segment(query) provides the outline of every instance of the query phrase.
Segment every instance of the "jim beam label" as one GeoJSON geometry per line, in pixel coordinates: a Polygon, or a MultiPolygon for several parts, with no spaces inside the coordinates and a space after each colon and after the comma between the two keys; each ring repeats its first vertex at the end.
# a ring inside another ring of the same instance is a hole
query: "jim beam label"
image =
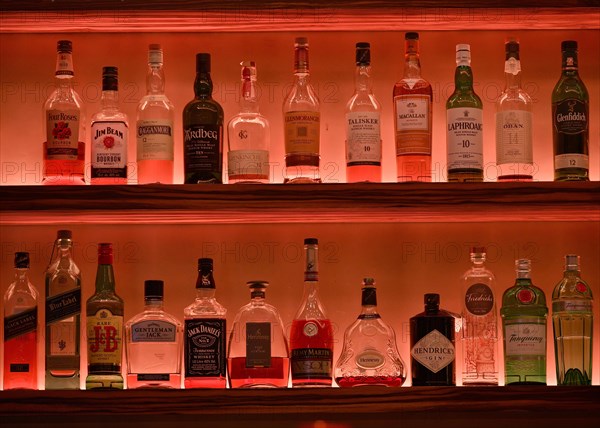
{"type": "Polygon", "coordinates": [[[381,166],[381,144],[380,121],[380,112],[352,112],[346,114],[346,133],[347,137],[346,144],[346,160],[348,166],[366,165],[381,166]]]}
{"type": "Polygon", "coordinates": [[[465,307],[470,314],[477,316],[483,316],[488,314],[494,306],[494,298],[492,289],[488,285],[481,283],[477,283],[470,286],[465,294],[465,307]]]}
{"type": "Polygon", "coordinates": [[[463,169],[470,169],[483,170],[483,127],[482,110],[477,108],[453,108],[447,110],[447,154],[448,170],[463,169]]]}
{"type": "Polygon", "coordinates": [[[91,156],[91,178],[127,178],[127,158],[128,128],[126,122],[93,122],[91,129],[92,133],[91,156]]]}
{"type": "Polygon", "coordinates": [[[185,377],[224,377],[226,373],[226,319],[191,319],[185,321],[185,353],[185,377]]]}
{"type": "Polygon", "coordinates": [[[64,111],[58,110],[48,110],[46,113],[46,160],[77,160],[78,156],[79,129],[80,113],[78,110],[68,110],[64,111]]]}
{"type": "Polygon", "coordinates": [[[5,341],[36,331],[37,329],[37,320],[38,314],[37,307],[26,309],[16,314],[8,316],[4,318],[4,341],[5,341]]]}
{"type": "Polygon", "coordinates": [[[455,350],[454,346],[450,340],[436,329],[434,329],[415,344],[411,351],[411,356],[419,363],[433,373],[437,373],[455,360],[455,350]]]}
{"type": "Polygon", "coordinates": [[[94,314],[87,317],[88,362],[89,365],[106,365],[121,366],[122,351],[123,316],[119,315],[114,315],[109,309],[100,309],[94,314]]]}
{"type": "Polygon", "coordinates": [[[176,342],[176,333],[177,329],[175,324],[166,321],[156,320],[149,320],[143,321],[131,325],[131,338],[132,342],[176,342]]]}
{"type": "Polygon", "coordinates": [[[311,111],[294,111],[285,113],[284,118],[285,146],[286,154],[303,153],[319,153],[320,145],[320,113],[311,111]]]}
{"type": "Polygon", "coordinates": [[[508,356],[531,355],[545,355],[546,351],[546,324],[531,323],[526,320],[514,320],[512,324],[505,325],[505,354],[508,356]]]}
{"type": "Polygon", "coordinates": [[[150,160],[168,160],[172,161],[174,157],[173,130],[173,122],[166,120],[138,120],[136,126],[137,152],[137,161],[150,160]]]}
{"type": "Polygon", "coordinates": [[[431,99],[428,95],[399,95],[394,98],[396,133],[396,155],[415,154],[421,154],[430,155],[431,153],[431,99]]]}
{"type": "Polygon", "coordinates": [[[246,368],[251,368],[262,367],[266,368],[271,367],[271,324],[267,322],[262,323],[246,323],[246,368]]]}

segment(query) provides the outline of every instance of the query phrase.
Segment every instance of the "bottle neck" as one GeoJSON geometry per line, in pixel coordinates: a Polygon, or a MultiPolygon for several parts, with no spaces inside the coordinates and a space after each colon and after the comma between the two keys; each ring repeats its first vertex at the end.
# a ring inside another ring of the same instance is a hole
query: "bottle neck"
{"type": "Polygon", "coordinates": [[[95,285],[96,289],[96,293],[106,292],[110,292],[114,293],[115,289],[115,281],[113,268],[113,264],[99,264],[97,270],[96,280],[95,285]]]}
{"type": "Polygon", "coordinates": [[[149,70],[147,76],[146,83],[147,95],[160,95],[164,94],[165,88],[165,80],[162,64],[158,64],[151,63],[149,66],[149,70]]]}
{"type": "Polygon", "coordinates": [[[418,46],[418,40],[407,40],[406,43],[405,64],[404,67],[404,79],[417,79],[421,77],[421,72],[419,55],[418,46]]]}
{"type": "Polygon", "coordinates": [[[367,92],[371,94],[372,90],[371,65],[359,65],[356,67],[355,80],[355,88],[356,92],[367,92]]]}
{"type": "Polygon", "coordinates": [[[562,56],[562,71],[563,75],[574,76],[578,75],[578,56],[576,51],[563,51],[562,56]]]}
{"type": "Polygon", "coordinates": [[[377,305],[376,288],[372,287],[366,287],[362,289],[361,307],[362,307],[359,319],[379,318],[380,317],[377,311],[377,305]]]}
{"type": "Polygon", "coordinates": [[[15,268],[15,290],[28,291],[29,289],[29,268],[15,268]]]}
{"type": "Polygon", "coordinates": [[[118,109],[118,90],[103,90],[101,96],[101,103],[102,109],[107,110],[114,110],[118,109]]]}
{"type": "Polygon", "coordinates": [[[196,291],[196,300],[201,300],[214,299],[216,290],[213,288],[197,288],[196,291]]]}
{"type": "Polygon", "coordinates": [[[473,76],[471,66],[462,64],[457,66],[455,73],[455,87],[457,91],[462,92],[473,92],[473,76]]]}
{"type": "Polygon", "coordinates": [[[256,93],[256,80],[252,78],[242,79],[242,95],[240,103],[240,110],[243,112],[254,113],[258,113],[259,109],[259,106],[256,93]]]}
{"type": "Polygon", "coordinates": [[[521,87],[521,70],[520,61],[514,58],[509,58],[505,63],[505,81],[506,89],[517,89],[521,87]]]}
{"type": "Polygon", "coordinates": [[[426,305],[425,308],[425,314],[429,315],[433,315],[438,313],[439,311],[439,306],[437,305],[426,305]]]}
{"type": "Polygon", "coordinates": [[[194,90],[196,99],[211,99],[213,89],[213,85],[210,73],[206,72],[198,72],[195,79],[194,86],[194,90]]]}
{"type": "Polygon", "coordinates": [[[163,310],[164,304],[164,303],[162,299],[145,299],[144,305],[144,309],[147,311],[158,311],[163,310]]]}

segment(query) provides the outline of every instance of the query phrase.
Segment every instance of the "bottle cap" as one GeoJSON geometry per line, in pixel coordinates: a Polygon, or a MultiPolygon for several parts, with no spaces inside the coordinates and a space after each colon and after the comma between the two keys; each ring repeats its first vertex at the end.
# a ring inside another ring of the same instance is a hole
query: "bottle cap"
{"type": "Polygon", "coordinates": [[[375,286],[375,282],[374,278],[367,277],[363,279],[362,288],[362,303],[361,301],[362,306],[376,306],[377,304],[376,290],[375,286]]]}
{"type": "Polygon", "coordinates": [[[418,32],[409,32],[405,33],[405,40],[419,40],[419,36],[418,32]]]}
{"type": "Polygon", "coordinates": [[[356,45],[356,65],[362,65],[366,66],[370,65],[371,61],[370,56],[370,43],[364,42],[357,42],[356,45]]]}
{"type": "Polygon", "coordinates": [[[508,40],[505,44],[505,60],[508,60],[510,58],[514,58],[518,60],[519,60],[519,42],[515,40],[508,40]]]}
{"type": "Polygon", "coordinates": [[[213,259],[211,258],[199,258],[198,261],[198,269],[201,270],[213,270],[213,259]]]}
{"type": "Polygon", "coordinates": [[[435,308],[439,307],[440,301],[440,295],[436,293],[428,293],[424,295],[424,302],[426,307],[435,307],[435,308]]]}
{"type": "Polygon", "coordinates": [[[297,47],[303,47],[308,48],[308,38],[304,37],[297,37],[295,40],[294,46],[297,47]]]}
{"type": "Polygon", "coordinates": [[[57,52],[60,53],[72,53],[72,42],[68,40],[59,40],[57,43],[57,52]]]}
{"type": "Polygon", "coordinates": [[[15,254],[14,263],[14,267],[18,269],[28,269],[30,266],[30,261],[29,252],[16,252],[15,254]]]}
{"type": "Polygon", "coordinates": [[[318,239],[316,238],[305,238],[304,241],[304,245],[318,245],[318,239]]]}
{"type": "Polygon", "coordinates": [[[579,270],[580,261],[580,257],[577,255],[573,254],[569,254],[565,256],[565,269],[568,270],[579,270]]]}
{"type": "Polygon", "coordinates": [[[481,253],[485,254],[486,252],[486,247],[482,246],[472,246],[470,249],[470,253],[474,254],[481,253]]]}
{"type": "Polygon", "coordinates": [[[163,300],[164,292],[164,282],[161,280],[146,280],[144,283],[144,294],[145,300],[163,300]]]}
{"type": "Polygon", "coordinates": [[[57,239],[66,239],[71,240],[72,238],[72,231],[70,230],[58,230],[57,233],[57,239]]]}
{"type": "Polygon", "coordinates": [[[242,80],[251,80],[251,79],[256,77],[256,65],[254,61],[243,61],[240,63],[241,67],[241,74],[242,80]]]}
{"type": "Polygon", "coordinates": [[[578,49],[578,45],[577,41],[569,40],[565,41],[564,40],[561,44],[561,47],[562,51],[571,50],[576,50],[578,49]]]}
{"type": "Polygon", "coordinates": [[[110,243],[99,243],[98,246],[98,264],[112,264],[113,262],[113,251],[112,244],[110,243]]]}
{"type": "Polygon", "coordinates": [[[150,44],[149,46],[148,57],[148,62],[151,64],[162,64],[163,62],[163,52],[160,44],[150,44]]]}
{"type": "Polygon", "coordinates": [[[245,284],[251,289],[257,289],[266,288],[269,286],[269,282],[268,281],[258,280],[252,280],[254,281],[249,281],[245,284]]]}
{"type": "Polygon", "coordinates": [[[199,73],[210,73],[211,71],[211,55],[208,53],[200,53],[196,54],[196,72],[199,73]]]}
{"type": "Polygon", "coordinates": [[[457,65],[470,65],[471,58],[470,45],[468,44],[457,44],[456,47],[456,61],[457,65]]]}
{"type": "Polygon", "coordinates": [[[102,70],[102,91],[118,91],[118,67],[114,66],[105,66],[102,70]]]}

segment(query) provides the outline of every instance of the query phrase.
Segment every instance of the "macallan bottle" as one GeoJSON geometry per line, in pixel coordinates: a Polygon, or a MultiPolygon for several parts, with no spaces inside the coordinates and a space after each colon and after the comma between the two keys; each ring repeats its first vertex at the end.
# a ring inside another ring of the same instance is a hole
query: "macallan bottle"
{"type": "Polygon", "coordinates": [[[78,93],[74,90],[73,83],[74,72],[72,56],[72,42],[67,40],[61,40],[57,42],[56,88],[45,102],[44,109],[45,137],[43,159],[43,184],[71,185],[76,184],[85,184],[84,176],[85,152],[85,120],[83,103],[78,93]]]}
{"type": "Polygon", "coordinates": [[[419,56],[419,35],[415,32],[407,32],[405,36],[406,49],[404,71],[402,79],[395,84],[393,94],[397,171],[397,178],[398,182],[409,181],[431,182],[432,126],[432,88],[429,82],[422,78],[419,56]]]}

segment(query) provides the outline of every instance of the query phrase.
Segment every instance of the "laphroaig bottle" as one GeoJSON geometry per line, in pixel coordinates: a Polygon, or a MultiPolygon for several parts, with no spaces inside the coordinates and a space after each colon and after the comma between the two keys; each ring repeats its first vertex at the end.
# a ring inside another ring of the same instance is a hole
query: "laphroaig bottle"
{"type": "Polygon", "coordinates": [[[127,115],[120,110],[118,104],[118,67],[108,66],[102,68],[102,83],[101,110],[92,116],[91,133],[91,184],[127,184],[128,172],[127,151],[129,136],[127,115]]]}
{"type": "Polygon", "coordinates": [[[591,385],[592,373],[592,364],[593,312],[592,308],[593,296],[590,288],[581,278],[579,256],[571,254],[565,256],[565,269],[563,278],[554,289],[552,297],[552,312],[557,378],[558,385],[591,385]]]}
{"type": "Polygon", "coordinates": [[[217,184],[222,183],[223,155],[223,129],[224,113],[221,105],[212,98],[213,85],[211,77],[211,55],[207,53],[197,53],[196,58],[196,77],[194,83],[195,98],[186,105],[183,111],[184,150],[184,184],[217,184]]]}
{"type": "Polygon", "coordinates": [[[586,87],[580,77],[578,71],[578,48],[577,41],[562,41],[562,74],[552,93],[552,111],[554,158],[554,181],[581,180],[589,181],[589,95],[586,87]]]}
{"type": "Polygon", "coordinates": [[[393,92],[397,171],[397,181],[416,181],[431,182],[432,126],[432,89],[431,84],[421,77],[421,69],[419,55],[419,35],[415,32],[406,32],[405,37],[405,61],[403,78],[395,84],[393,92]]]}
{"type": "Polygon", "coordinates": [[[53,254],[45,273],[45,289],[46,299],[45,322],[46,327],[45,348],[46,352],[45,389],[80,389],[80,322],[82,298],[81,293],[81,273],[74,261],[72,251],[73,247],[72,234],[71,230],[59,230],[53,249],[53,254]]]}
{"type": "Polygon", "coordinates": [[[123,389],[123,378],[121,370],[124,341],[123,330],[124,302],[115,292],[115,277],[113,267],[113,251],[111,243],[99,243],[98,248],[98,264],[95,285],[95,293],[86,302],[87,345],[88,375],[86,379],[86,389],[123,389]]]}
{"type": "Polygon", "coordinates": [[[505,89],[496,102],[496,160],[498,171],[498,181],[532,181],[534,172],[532,134],[532,111],[533,103],[530,97],[521,87],[521,71],[519,47],[519,41],[510,40],[505,45],[505,89]]]}
{"type": "Polygon", "coordinates": [[[38,302],[38,292],[29,279],[30,258],[28,252],[17,252],[14,259],[15,275],[15,280],[8,288],[4,296],[4,336],[3,365],[4,369],[3,386],[4,390],[17,388],[38,389],[37,372],[38,302]]]}
{"type": "Polygon", "coordinates": [[[306,257],[306,267],[304,277],[304,292],[299,309],[293,320],[290,335],[291,369],[292,384],[294,387],[331,386],[332,381],[333,357],[333,331],[331,321],[327,316],[318,294],[318,240],[314,238],[306,238],[304,242],[306,257]]]}
{"type": "Polygon", "coordinates": [[[136,135],[137,143],[137,169],[138,183],[142,184],[149,183],[160,183],[169,184],[173,183],[174,136],[173,132],[174,114],[174,106],[165,94],[165,78],[163,68],[163,52],[161,46],[157,44],[150,44],[148,54],[148,70],[146,80],[146,95],[140,100],[137,110],[136,135]]]}
{"type": "Polygon", "coordinates": [[[55,184],[62,185],[85,184],[84,174],[85,154],[85,117],[83,103],[78,93],[74,90],[73,83],[74,72],[72,56],[72,42],[68,40],[61,40],[57,42],[56,88],[45,102],[43,110],[44,114],[45,134],[43,161],[43,184],[55,184]]]}
{"type": "Polygon", "coordinates": [[[457,44],[456,52],[455,90],[446,102],[447,116],[447,181],[452,182],[483,182],[483,105],[479,96],[473,90],[473,73],[471,67],[471,57],[470,44],[457,44]]]}
{"type": "Polygon", "coordinates": [[[533,284],[530,276],[531,268],[531,262],[527,259],[520,259],[515,262],[517,277],[514,285],[506,290],[503,295],[501,312],[503,327],[505,374],[505,385],[546,384],[546,329],[548,309],[544,292],[533,284]]]}

